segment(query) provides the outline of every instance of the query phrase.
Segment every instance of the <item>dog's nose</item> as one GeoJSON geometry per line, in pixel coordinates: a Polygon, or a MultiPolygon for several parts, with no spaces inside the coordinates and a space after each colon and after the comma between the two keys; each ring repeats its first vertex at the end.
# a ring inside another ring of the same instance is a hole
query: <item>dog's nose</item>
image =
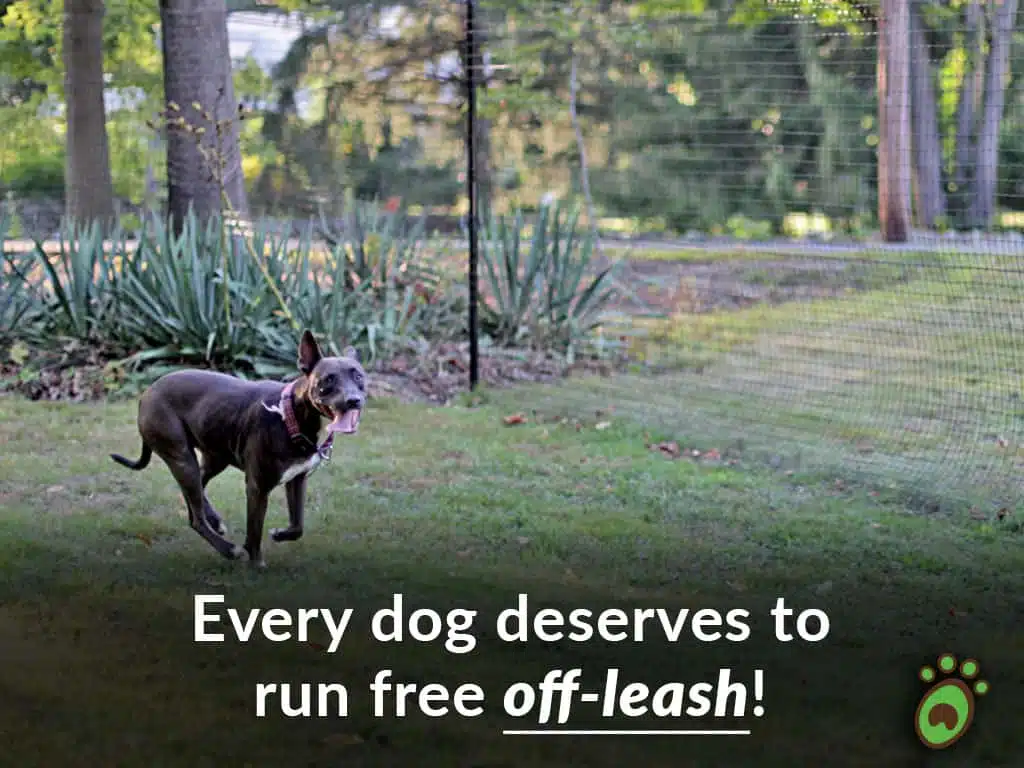
{"type": "Polygon", "coordinates": [[[345,401],[344,406],[344,411],[354,410],[359,410],[362,406],[362,400],[360,399],[352,398],[345,401]]]}

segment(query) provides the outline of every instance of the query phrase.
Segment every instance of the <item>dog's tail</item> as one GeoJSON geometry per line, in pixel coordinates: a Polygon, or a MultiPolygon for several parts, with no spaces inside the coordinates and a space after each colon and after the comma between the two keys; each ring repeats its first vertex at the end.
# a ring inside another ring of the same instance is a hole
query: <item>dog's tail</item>
{"type": "Polygon", "coordinates": [[[118,463],[130,469],[138,471],[144,469],[149,465],[152,454],[152,450],[148,444],[143,441],[142,449],[142,453],[139,459],[134,462],[118,454],[110,454],[111,458],[118,463]]]}

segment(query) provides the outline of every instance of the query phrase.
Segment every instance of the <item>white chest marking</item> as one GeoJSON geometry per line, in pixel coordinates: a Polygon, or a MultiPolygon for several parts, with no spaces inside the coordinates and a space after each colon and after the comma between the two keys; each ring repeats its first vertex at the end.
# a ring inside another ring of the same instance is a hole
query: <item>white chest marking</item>
{"type": "Polygon", "coordinates": [[[285,470],[278,485],[283,485],[289,482],[294,478],[312,471],[321,463],[322,457],[319,453],[315,453],[307,459],[292,465],[285,470]]]}

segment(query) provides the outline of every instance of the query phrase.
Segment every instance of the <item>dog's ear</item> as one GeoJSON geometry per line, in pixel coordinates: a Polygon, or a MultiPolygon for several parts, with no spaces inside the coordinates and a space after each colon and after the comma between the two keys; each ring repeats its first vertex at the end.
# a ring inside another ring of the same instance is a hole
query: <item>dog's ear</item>
{"type": "Polygon", "coordinates": [[[355,360],[357,362],[361,362],[360,356],[358,351],[355,347],[351,346],[346,346],[342,352],[342,356],[351,359],[355,360]]]}
{"type": "Polygon", "coordinates": [[[307,329],[303,334],[300,341],[298,351],[298,367],[301,372],[306,375],[310,374],[316,365],[322,357],[320,348],[311,332],[307,329]]]}

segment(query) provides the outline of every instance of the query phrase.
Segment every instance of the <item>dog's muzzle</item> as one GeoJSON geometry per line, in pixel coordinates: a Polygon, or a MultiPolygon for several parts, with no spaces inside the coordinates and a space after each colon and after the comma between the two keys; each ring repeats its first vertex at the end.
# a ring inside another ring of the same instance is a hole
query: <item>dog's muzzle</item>
{"type": "Polygon", "coordinates": [[[340,410],[336,410],[324,404],[319,405],[322,411],[331,421],[327,428],[328,433],[353,434],[357,433],[361,414],[362,401],[350,400],[340,410]]]}

